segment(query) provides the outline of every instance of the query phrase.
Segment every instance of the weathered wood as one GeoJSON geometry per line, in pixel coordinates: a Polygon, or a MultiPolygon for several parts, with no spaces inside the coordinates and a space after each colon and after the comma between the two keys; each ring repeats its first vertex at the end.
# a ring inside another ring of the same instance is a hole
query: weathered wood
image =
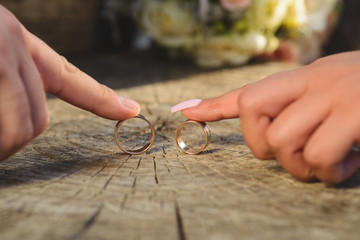
{"type": "Polygon", "coordinates": [[[262,161],[255,159],[241,137],[238,120],[229,120],[209,124],[214,138],[204,153],[193,156],[184,154],[178,150],[174,141],[174,130],[184,119],[180,113],[170,114],[170,107],[177,102],[192,98],[203,98],[212,97],[257,80],[271,73],[295,67],[287,65],[273,64],[255,65],[234,69],[211,71],[185,76],[181,78],[118,90],[119,94],[134,98],[140,102],[143,108],[142,112],[156,127],[155,142],[150,151],[143,155],[131,156],[122,153],[115,144],[113,133],[116,122],[102,119],[56,99],[49,100],[48,104],[51,114],[51,124],[47,131],[12,158],[0,164],[0,239],[195,239],[359,239],[360,231],[357,225],[360,220],[360,174],[358,173],[343,185],[334,188],[322,183],[303,183],[294,179],[280,167],[276,161],[262,161]]]}

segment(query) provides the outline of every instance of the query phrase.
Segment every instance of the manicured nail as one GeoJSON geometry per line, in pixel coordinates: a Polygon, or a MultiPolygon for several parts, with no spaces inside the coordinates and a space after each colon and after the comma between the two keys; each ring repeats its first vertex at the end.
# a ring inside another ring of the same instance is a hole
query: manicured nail
{"type": "Polygon", "coordinates": [[[125,108],[130,109],[134,111],[140,112],[140,105],[135,101],[129,98],[123,97],[124,96],[119,96],[120,102],[125,108]]]}
{"type": "Polygon", "coordinates": [[[192,100],[188,100],[180,103],[172,107],[171,110],[172,113],[184,110],[184,109],[194,107],[200,104],[202,100],[200,99],[190,99],[192,100]]]}

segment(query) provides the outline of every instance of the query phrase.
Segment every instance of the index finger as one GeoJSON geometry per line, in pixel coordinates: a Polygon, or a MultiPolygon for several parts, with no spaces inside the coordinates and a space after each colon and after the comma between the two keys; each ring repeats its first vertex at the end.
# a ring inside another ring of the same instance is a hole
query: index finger
{"type": "Polygon", "coordinates": [[[120,120],[130,118],[137,115],[140,111],[140,107],[138,103],[131,99],[123,97],[119,97],[113,90],[99,83],[94,79],[71,64],[63,57],[58,54],[41,40],[22,27],[25,40],[29,50],[44,83],[45,90],[50,93],[55,95],[67,102],[81,108],[91,112],[102,117],[115,120],[120,120]]]}
{"type": "MultiPolygon", "coordinates": [[[[244,87],[234,90],[218,97],[209,99],[203,100],[196,106],[178,110],[181,110],[185,117],[195,120],[205,122],[210,122],[217,121],[225,119],[237,118],[239,116],[238,107],[238,98],[241,93],[251,85],[245,85],[244,87]]],[[[176,109],[176,106],[172,107],[176,109]]]]}

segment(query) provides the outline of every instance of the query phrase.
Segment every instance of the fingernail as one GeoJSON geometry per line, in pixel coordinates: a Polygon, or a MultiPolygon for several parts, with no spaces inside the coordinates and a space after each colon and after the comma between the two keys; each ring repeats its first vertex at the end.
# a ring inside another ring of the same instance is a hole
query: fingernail
{"type": "Polygon", "coordinates": [[[180,103],[172,107],[171,110],[172,113],[184,110],[184,109],[194,107],[200,104],[202,100],[200,99],[190,99],[192,100],[188,100],[180,103]]]}
{"type": "Polygon", "coordinates": [[[123,97],[124,96],[119,96],[120,102],[124,107],[130,109],[134,111],[140,112],[140,105],[135,101],[129,98],[123,97]]]}

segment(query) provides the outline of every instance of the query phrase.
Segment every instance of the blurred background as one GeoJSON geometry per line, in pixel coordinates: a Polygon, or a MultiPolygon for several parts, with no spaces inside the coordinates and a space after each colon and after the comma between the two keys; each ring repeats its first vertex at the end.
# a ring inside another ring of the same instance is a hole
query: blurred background
{"type": "MultiPolygon", "coordinates": [[[[21,22],[32,32],[61,54],[71,59],[74,59],[75,63],[96,75],[100,70],[95,70],[89,59],[83,59],[90,56],[108,54],[116,54],[127,57],[128,61],[132,61],[136,62],[136,58],[132,58],[133,54],[147,58],[151,58],[151,40],[147,35],[140,31],[134,19],[133,5],[134,1],[128,0],[52,0],[45,1],[41,0],[0,0],[0,3],[14,13],[21,22]]],[[[322,51],[321,55],[326,55],[344,51],[360,49],[360,0],[344,0],[340,17],[334,29],[328,39],[322,46],[322,51]]],[[[108,64],[113,60],[107,60],[103,58],[104,64],[108,64]]]]}

